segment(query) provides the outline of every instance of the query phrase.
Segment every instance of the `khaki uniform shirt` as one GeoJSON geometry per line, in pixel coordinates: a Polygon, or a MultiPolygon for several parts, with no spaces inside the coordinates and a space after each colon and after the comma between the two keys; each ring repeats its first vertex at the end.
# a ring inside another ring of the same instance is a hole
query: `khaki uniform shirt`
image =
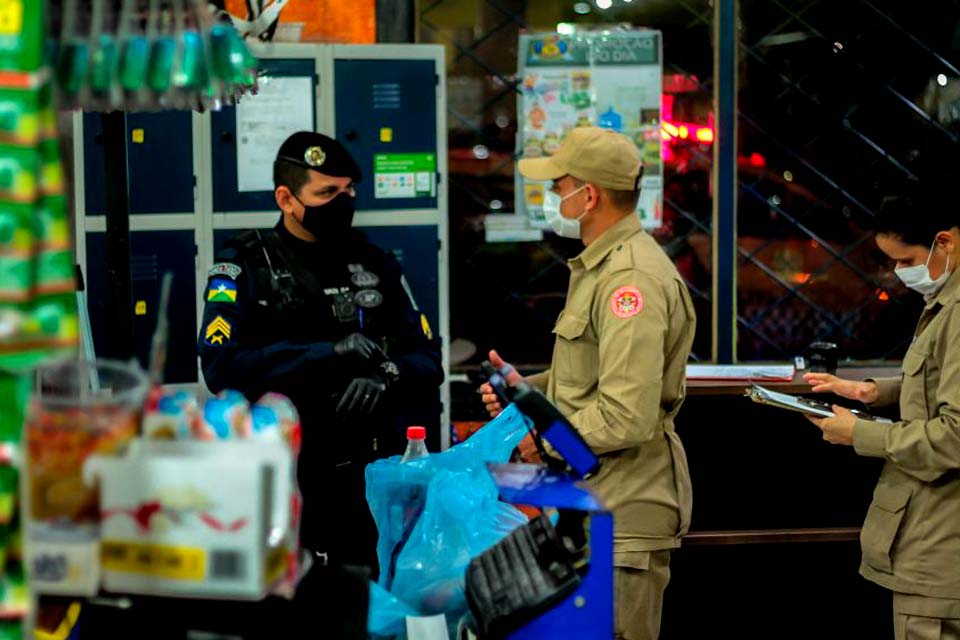
{"type": "Polygon", "coordinates": [[[588,482],[615,516],[615,565],[631,567],[641,552],[677,547],[689,524],[692,498],[686,456],[674,428],[674,419],[685,396],[685,367],[695,333],[695,314],[688,291],[675,267],[656,242],[642,230],[638,217],[632,214],[609,229],[569,263],[571,274],[566,305],[554,328],[556,340],[550,369],[531,378],[577,429],[601,461],[599,471],[588,482]]]}
{"type": "Polygon", "coordinates": [[[878,482],[861,534],[862,557],[861,572],[868,579],[897,592],[939,598],[960,599],[960,273],[958,269],[950,278],[939,294],[927,304],[921,316],[913,342],[903,358],[902,377],[876,380],[879,396],[876,405],[893,404],[899,399],[901,421],[893,425],[859,420],[854,428],[854,447],[860,455],[886,458],[886,462],[878,482]]]}

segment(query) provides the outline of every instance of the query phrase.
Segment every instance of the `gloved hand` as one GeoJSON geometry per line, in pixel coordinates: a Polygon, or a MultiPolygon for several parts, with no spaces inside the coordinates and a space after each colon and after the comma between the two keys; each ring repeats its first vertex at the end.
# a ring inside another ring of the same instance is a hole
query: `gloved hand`
{"type": "Polygon", "coordinates": [[[387,386],[383,379],[377,376],[359,377],[351,381],[341,398],[336,408],[337,415],[343,417],[354,417],[371,415],[386,390],[387,386]]]}
{"type": "Polygon", "coordinates": [[[358,358],[363,361],[374,361],[385,360],[386,357],[380,346],[367,337],[360,333],[352,333],[342,340],[334,344],[334,352],[340,356],[353,356],[358,358]]]}

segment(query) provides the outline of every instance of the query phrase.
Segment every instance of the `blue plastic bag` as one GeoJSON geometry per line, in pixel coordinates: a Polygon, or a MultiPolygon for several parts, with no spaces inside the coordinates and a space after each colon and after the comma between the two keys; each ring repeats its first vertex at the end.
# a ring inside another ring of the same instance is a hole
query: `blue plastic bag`
{"type": "Polygon", "coordinates": [[[528,432],[527,419],[511,404],[496,418],[464,442],[443,452],[401,464],[399,456],[376,461],[366,467],[366,496],[379,533],[377,554],[381,570],[378,584],[420,615],[446,613],[453,621],[466,611],[464,576],[469,561],[496,543],[518,526],[528,521],[516,508],[498,501],[498,493],[486,466],[487,462],[500,463],[508,461],[512,452],[528,432]]]}
{"type": "Polygon", "coordinates": [[[528,519],[514,507],[498,501],[498,492],[491,478],[441,469],[428,485],[425,508],[411,535],[398,555],[391,593],[424,615],[448,613],[455,622],[467,609],[465,594],[465,572],[470,560],[490,548],[517,527],[526,523],[528,519]]]}
{"type": "Polygon", "coordinates": [[[405,620],[407,616],[413,616],[417,615],[416,611],[406,605],[379,585],[371,581],[370,586],[370,595],[368,611],[368,631],[372,636],[392,637],[403,634],[406,628],[405,620]]]}

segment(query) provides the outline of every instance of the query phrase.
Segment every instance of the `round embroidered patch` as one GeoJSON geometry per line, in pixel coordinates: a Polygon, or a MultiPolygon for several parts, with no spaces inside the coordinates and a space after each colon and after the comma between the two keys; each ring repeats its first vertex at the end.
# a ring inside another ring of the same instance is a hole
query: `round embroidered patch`
{"type": "Polygon", "coordinates": [[[634,286],[623,286],[616,290],[613,294],[610,301],[610,306],[613,313],[620,318],[629,318],[637,315],[642,311],[643,305],[643,298],[638,288],[634,286]]]}

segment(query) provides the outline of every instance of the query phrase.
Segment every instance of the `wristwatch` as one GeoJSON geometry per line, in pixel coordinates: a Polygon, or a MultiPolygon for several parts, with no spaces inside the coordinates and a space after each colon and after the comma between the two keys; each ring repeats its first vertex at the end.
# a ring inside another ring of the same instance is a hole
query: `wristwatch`
{"type": "Polygon", "coordinates": [[[398,366],[393,362],[389,360],[385,360],[378,366],[388,385],[392,384],[398,380],[400,373],[398,366]]]}

